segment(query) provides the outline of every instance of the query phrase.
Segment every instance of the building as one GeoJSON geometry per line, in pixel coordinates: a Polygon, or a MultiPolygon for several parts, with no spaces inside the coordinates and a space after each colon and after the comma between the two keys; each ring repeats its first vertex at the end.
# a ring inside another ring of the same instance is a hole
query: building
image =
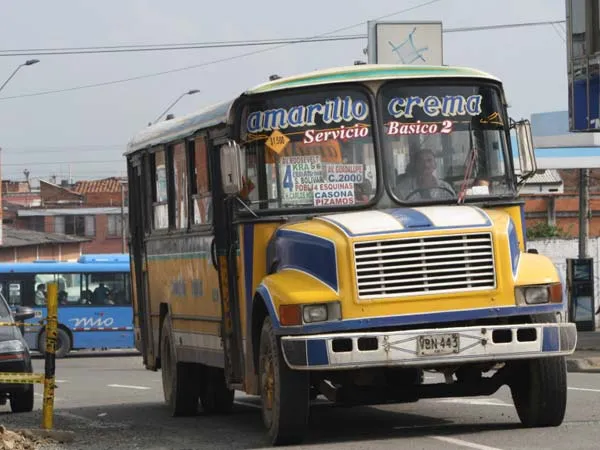
{"type": "Polygon", "coordinates": [[[63,235],[27,230],[18,229],[6,226],[2,226],[3,232],[3,242],[0,248],[0,262],[29,262],[39,259],[43,259],[63,261],[75,261],[83,252],[83,246],[89,240],[81,237],[63,235]]]}
{"type": "MultiPolygon", "coordinates": [[[[20,229],[84,238],[83,253],[118,253],[127,251],[126,244],[127,222],[127,190],[124,179],[114,178],[81,181],[71,184],[63,181],[60,185],[40,180],[39,202],[25,203],[16,198],[6,197],[3,202],[4,222],[20,229]]],[[[31,198],[35,197],[30,192],[31,198]]]]}
{"type": "MultiPolygon", "coordinates": [[[[600,159],[600,137],[595,135],[600,133],[580,134],[569,132],[569,111],[555,111],[535,114],[531,116],[532,129],[539,172],[528,181],[521,191],[521,195],[525,202],[526,219],[528,230],[540,225],[549,225],[544,229],[564,237],[577,237],[579,230],[579,168],[598,166],[600,159]]],[[[591,237],[600,237],[600,169],[590,169],[590,204],[591,215],[589,231],[591,237]]]]}

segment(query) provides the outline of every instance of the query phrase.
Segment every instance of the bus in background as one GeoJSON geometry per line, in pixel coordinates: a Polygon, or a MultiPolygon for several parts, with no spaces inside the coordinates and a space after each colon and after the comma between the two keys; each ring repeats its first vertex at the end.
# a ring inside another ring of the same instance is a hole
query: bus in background
{"type": "MultiPolygon", "coordinates": [[[[19,306],[33,307],[37,315],[27,322],[38,324],[47,316],[46,301],[46,285],[55,281],[58,285],[58,337],[56,357],[65,357],[71,350],[90,349],[121,349],[134,347],[132,310],[130,292],[130,271],[129,256],[125,254],[88,254],[80,257],[77,262],[66,262],[39,260],[29,263],[0,263],[0,288],[13,311],[19,306]]],[[[38,326],[30,326],[25,328],[24,336],[31,350],[44,351],[45,330],[42,324],[38,326]]]]}

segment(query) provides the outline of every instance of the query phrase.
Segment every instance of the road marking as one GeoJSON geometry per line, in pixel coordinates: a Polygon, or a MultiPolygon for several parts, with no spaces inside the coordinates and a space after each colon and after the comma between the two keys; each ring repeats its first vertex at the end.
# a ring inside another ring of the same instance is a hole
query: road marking
{"type": "Polygon", "coordinates": [[[70,381],[68,380],[58,380],[58,379],[54,381],[57,383],[67,383],[70,381]]]}
{"type": "Polygon", "coordinates": [[[471,405],[488,406],[500,406],[509,407],[514,406],[503,401],[494,398],[486,399],[459,398],[448,398],[444,399],[435,400],[436,402],[445,403],[454,403],[471,405]]]}
{"type": "Polygon", "coordinates": [[[120,423],[102,421],[91,419],[87,417],[79,415],[64,411],[58,411],[54,413],[57,417],[58,416],[78,421],[84,423],[88,427],[99,429],[119,429],[126,428],[127,425],[120,423]]]}
{"type": "Polygon", "coordinates": [[[502,450],[498,448],[475,443],[459,439],[442,436],[428,436],[430,438],[456,445],[475,449],[480,450],[502,450]]]}
{"type": "Polygon", "coordinates": [[[242,406],[245,406],[257,409],[261,409],[261,406],[256,404],[238,400],[236,400],[235,403],[242,406]]]}
{"type": "Polygon", "coordinates": [[[113,384],[109,384],[108,387],[119,388],[131,389],[142,390],[149,390],[152,388],[143,386],[127,385],[113,384]]]}
{"type": "Polygon", "coordinates": [[[590,392],[599,392],[600,394],[600,389],[579,388],[576,387],[568,387],[569,390],[581,391],[590,392]]]}

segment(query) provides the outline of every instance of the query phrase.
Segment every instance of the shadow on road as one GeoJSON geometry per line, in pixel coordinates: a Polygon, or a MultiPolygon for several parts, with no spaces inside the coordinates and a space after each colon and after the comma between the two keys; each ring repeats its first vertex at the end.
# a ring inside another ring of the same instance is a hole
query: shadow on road
{"type": "MultiPolygon", "coordinates": [[[[75,442],[64,448],[108,449],[155,448],[183,449],[220,448],[254,449],[267,447],[260,411],[253,406],[255,400],[243,398],[244,404],[236,404],[232,414],[223,416],[209,416],[200,412],[194,417],[171,417],[166,407],[160,403],[146,403],[75,408],[60,408],[56,410],[54,422],[56,429],[74,431],[76,435],[75,442]]],[[[518,429],[522,427],[518,422],[504,423],[455,424],[451,421],[412,413],[392,411],[369,407],[341,408],[323,404],[311,408],[311,418],[305,446],[317,446],[335,443],[344,444],[391,439],[405,439],[441,435],[447,436],[518,429]]],[[[27,414],[0,414],[0,420],[10,427],[39,426],[41,415],[39,411],[27,414]]]]}

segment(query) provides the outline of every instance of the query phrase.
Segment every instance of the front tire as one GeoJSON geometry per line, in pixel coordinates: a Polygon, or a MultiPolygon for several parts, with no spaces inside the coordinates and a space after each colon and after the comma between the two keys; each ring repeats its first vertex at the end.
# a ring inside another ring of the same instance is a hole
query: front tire
{"type": "Polygon", "coordinates": [[[566,360],[564,356],[537,359],[524,362],[516,372],[510,386],[513,399],[519,418],[523,425],[527,427],[548,427],[560,425],[564,418],[567,399],[567,375],[566,360]]]}
{"type": "Polygon", "coordinates": [[[259,353],[259,378],[263,420],[266,428],[271,445],[283,445],[298,444],[303,440],[308,421],[310,403],[309,399],[310,391],[308,372],[290,370],[285,362],[276,336],[273,329],[271,320],[268,316],[264,321],[261,333],[259,353]]]}
{"type": "Polygon", "coordinates": [[[26,389],[23,391],[11,394],[10,397],[10,405],[12,413],[17,413],[32,412],[34,405],[34,385],[27,385],[26,389]]]}
{"type": "Polygon", "coordinates": [[[183,363],[177,361],[170,316],[168,314],[163,323],[160,343],[161,359],[161,375],[165,402],[168,406],[172,416],[191,416],[197,413],[198,407],[200,376],[199,365],[190,363],[183,363]]]}

